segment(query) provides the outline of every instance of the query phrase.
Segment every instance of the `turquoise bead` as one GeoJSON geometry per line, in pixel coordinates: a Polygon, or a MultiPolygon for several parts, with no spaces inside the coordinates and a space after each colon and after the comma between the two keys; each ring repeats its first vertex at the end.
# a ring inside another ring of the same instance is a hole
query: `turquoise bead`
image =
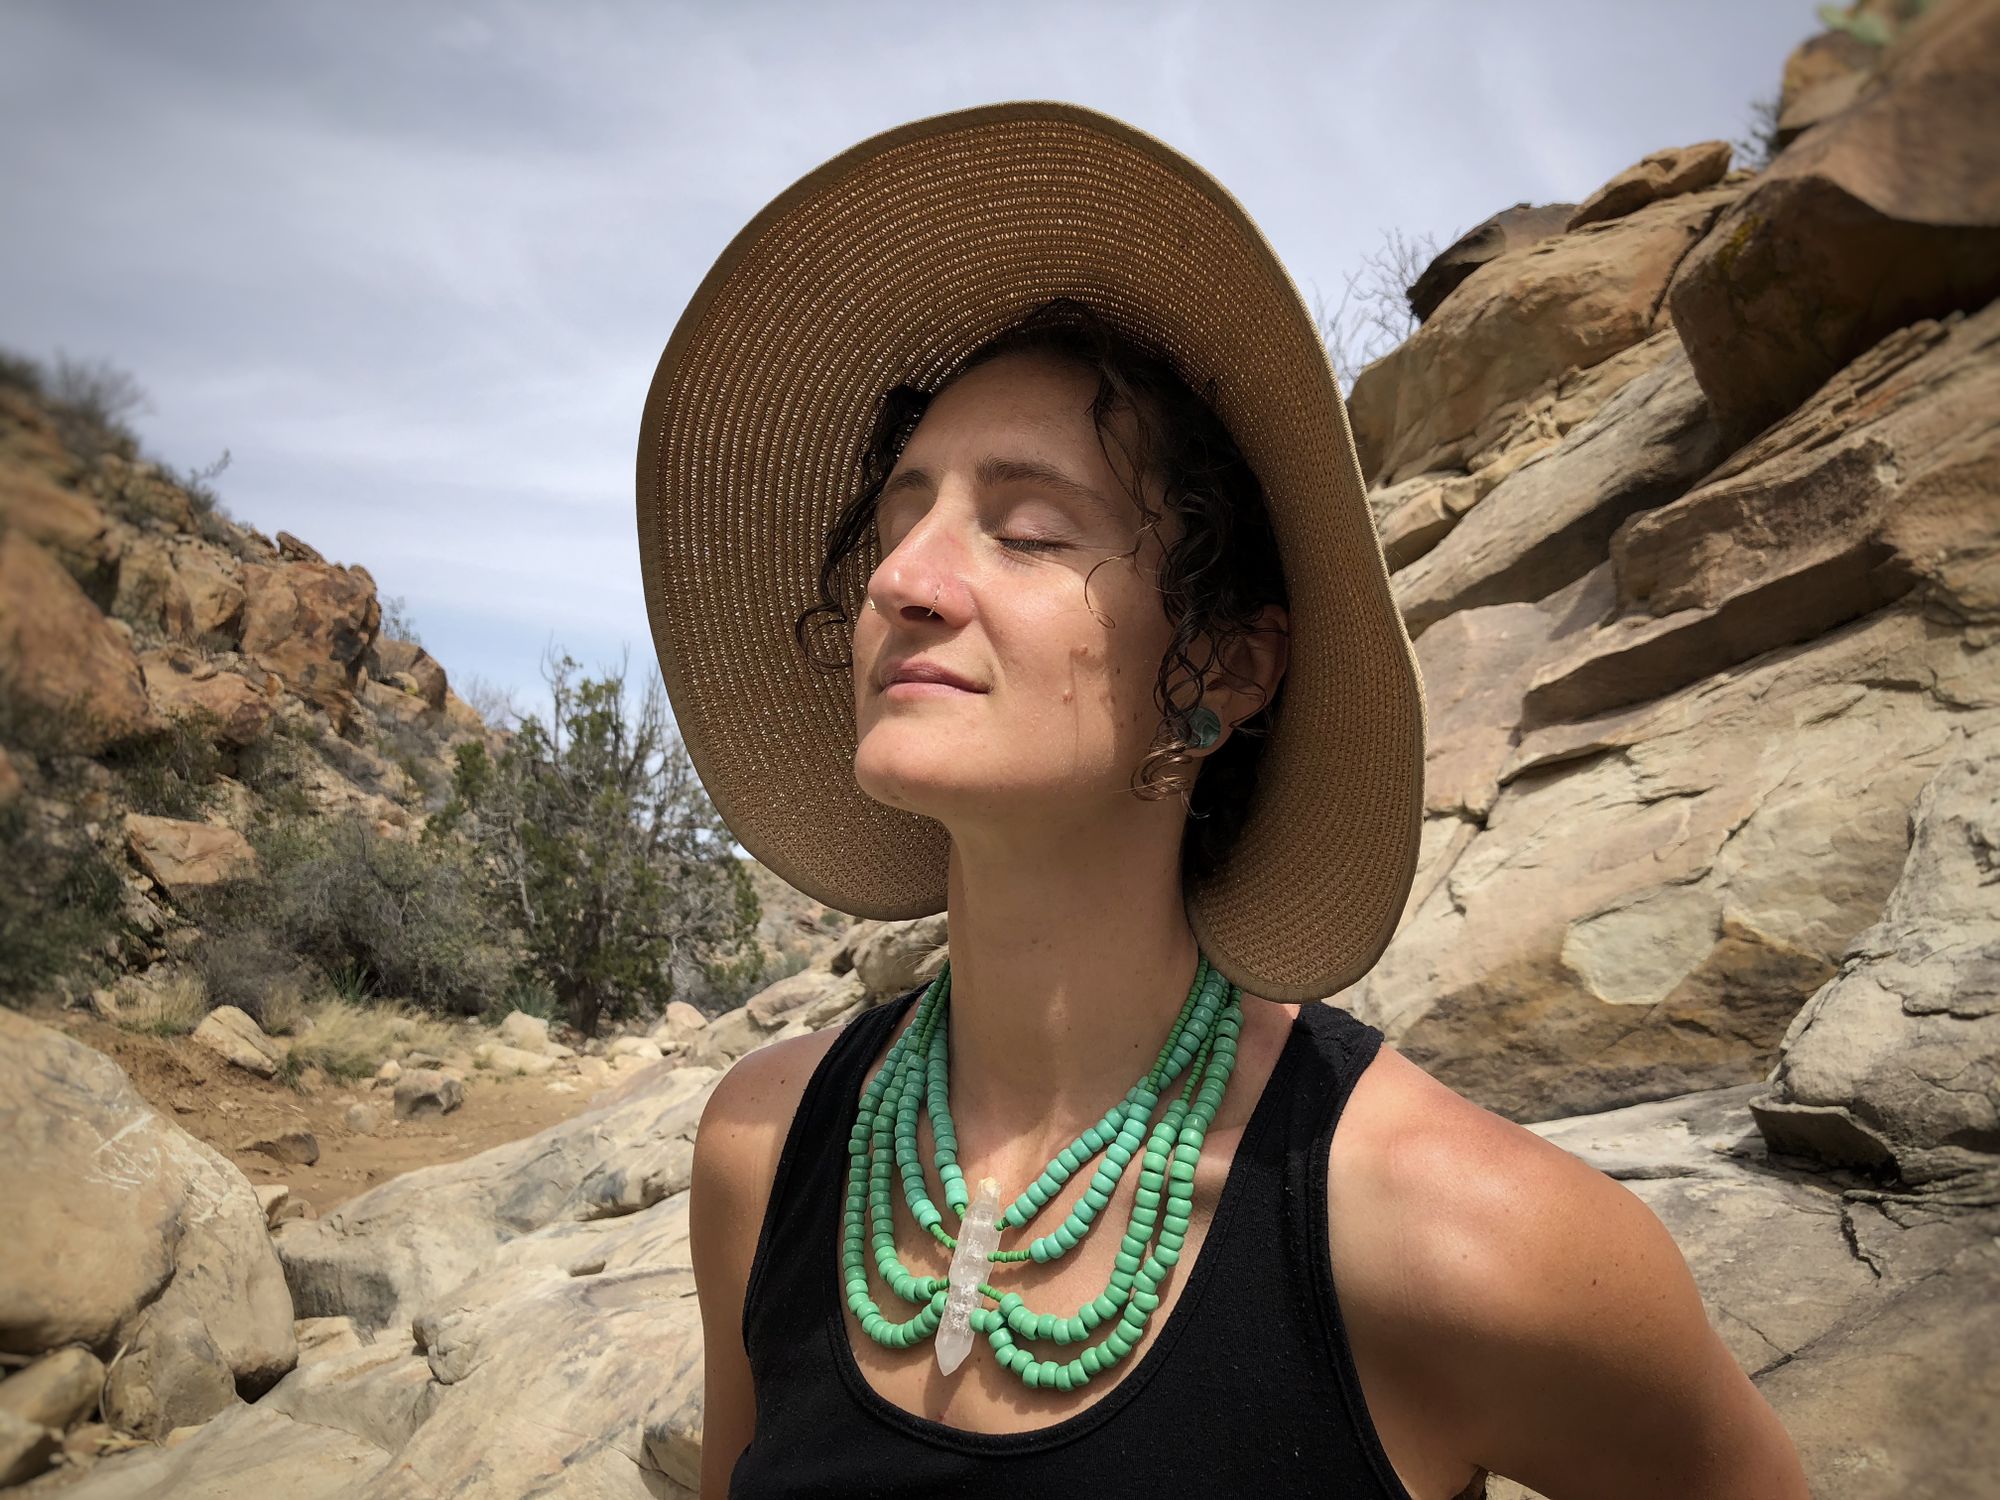
{"type": "MultiPolygon", "coordinates": [[[[1083,1193],[1058,1225],[1023,1248],[1005,1251],[996,1268],[1024,1259],[1051,1260],[1073,1248],[1113,1197],[1123,1172],[1136,1155],[1140,1160],[1139,1194],[1105,1291],[1066,1316],[1029,1310],[1018,1296],[981,1283],[996,1305],[973,1308],[970,1327],[986,1336],[999,1362],[1032,1388],[1074,1389],[1131,1351],[1161,1299],[1157,1288],[1178,1255],[1187,1220],[1193,1171],[1232,1070],[1241,1023],[1240,995],[1203,956],[1179,1015],[1146,1074],[1097,1122],[1080,1133],[1000,1216],[1003,1227],[1025,1229],[1068,1179],[1102,1152],[1083,1193]],[[1077,1345],[1109,1322],[1108,1335],[1067,1361],[1039,1360],[1012,1336],[1077,1345]],[[1170,1089],[1168,1108],[1157,1124],[1151,1114],[1170,1089]]],[[[921,1115],[929,1114],[936,1172],[948,1210],[960,1223],[971,1204],[949,1110],[949,1002],[951,974],[948,962],[920,999],[915,1014],[865,1088],[848,1137],[850,1164],[840,1228],[843,1284],[858,1326],[884,1347],[907,1349],[932,1338],[941,1324],[949,1282],[942,1276],[918,1276],[902,1263],[895,1241],[894,1185],[899,1182],[914,1224],[947,1250],[956,1244],[945,1212],[931,1201],[919,1144],[921,1115]],[[868,1294],[870,1258],[891,1293],[917,1309],[901,1322],[886,1316],[868,1294]]]]}

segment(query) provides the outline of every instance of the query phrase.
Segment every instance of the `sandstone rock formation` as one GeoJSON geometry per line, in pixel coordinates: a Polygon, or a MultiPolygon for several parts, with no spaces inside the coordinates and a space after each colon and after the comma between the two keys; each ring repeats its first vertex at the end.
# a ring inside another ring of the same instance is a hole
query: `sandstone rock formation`
{"type": "MultiPolygon", "coordinates": [[[[0,1118],[6,1119],[9,1148],[0,1159],[0,1197],[9,1205],[7,1234],[0,1236],[0,1348],[29,1355],[76,1346],[104,1363],[100,1389],[87,1394],[120,1430],[161,1438],[173,1427],[202,1422],[240,1399],[262,1393],[293,1367],[297,1354],[282,1268],[267,1236],[264,1214],[248,1184],[228,1161],[150,1109],[109,1059],[66,1037],[0,1009],[0,1118]]],[[[76,1408],[84,1396],[24,1393],[15,1414],[52,1427],[51,1404],[76,1408]]]]}
{"type": "MultiPolygon", "coordinates": [[[[1846,1500],[1984,1492],[2000,1462],[1993,1352],[2000,1336],[2000,438],[2000,307],[1983,275],[1991,142],[1992,8],[1942,0],[1905,26],[1900,4],[1868,0],[1852,15],[1897,12],[1892,46],[1833,31],[1802,48],[1785,80],[1794,143],[1762,174],[1732,173],[1713,144],[1655,155],[1569,206],[1500,215],[1439,261],[1419,333],[1361,376],[1351,405],[1375,514],[1423,672],[1431,725],[1421,863],[1398,932],[1369,976],[1334,998],[1451,1086],[1625,1182],[1673,1232],[1722,1338],[1795,1436],[1816,1494],[1846,1500]]],[[[77,1497],[693,1494],[702,1442],[701,1343],[686,1236],[693,1133],[716,1078],[746,1051],[841,1022],[937,973],[944,922],[827,924],[825,909],[770,900],[761,940],[797,970],[714,1017],[678,1002],[647,1033],[565,1049],[535,1017],[516,1014],[482,1061],[602,1092],[580,1116],[534,1138],[390,1180],[316,1220],[248,1200],[235,1215],[271,1216],[299,1354],[289,1375],[270,1362],[170,1443],[102,1460],[77,1497]]],[[[355,726],[451,727],[461,706],[421,648],[381,637],[365,572],[335,568],[294,537],[219,553],[174,530],[172,499],[149,488],[156,528],[55,502],[15,546],[92,611],[121,596],[151,637],[135,660],[152,714],[177,701],[152,680],[190,651],[274,703],[272,723],[348,726],[314,771],[329,801],[394,779],[355,726]],[[280,614],[312,660],[300,663],[266,638],[280,614]],[[199,588],[193,554],[232,558],[199,588]]],[[[52,1353],[17,1401],[0,1383],[0,1464],[43,1462],[90,1365],[52,1353]]],[[[162,1273],[150,1240],[89,1291],[93,1319],[35,1325],[44,1351],[77,1325],[90,1351],[162,1273]]],[[[161,1355],[116,1409],[159,1427],[221,1392],[214,1359],[177,1385],[161,1355]]],[[[412,1056],[382,1069],[377,1099],[443,1109],[459,1080],[449,1058],[412,1056]]],[[[0,443],[0,476],[13,466],[65,491],[31,423],[0,443]]],[[[0,487],[0,519],[33,507],[0,487]]]]}

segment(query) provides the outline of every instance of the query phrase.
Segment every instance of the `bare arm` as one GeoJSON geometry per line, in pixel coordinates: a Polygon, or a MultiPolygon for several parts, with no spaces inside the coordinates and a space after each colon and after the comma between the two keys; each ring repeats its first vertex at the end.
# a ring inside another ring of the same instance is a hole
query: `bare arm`
{"type": "Polygon", "coordinates": [[[743,1057],[719,1080],[704,1109],[696,1130],[689,1201],[690,1252],[696,1280],[704,1343],[704,1391],[701,1494],[709,1500],[726,1497],[732,1471],[754,1432],[754,1391],[742,1331],[745,1291],[783,1144],[808,1077],[841,1027],[765,1046],[743,1057]]]}
{"type": "Polygon", "coordinates": [[[1443,1130],[1414,1132],[1397,1151],[1397,1177],[1418,1186],[1412,1201],[1430,1205],[1405,1236],[1407,1310],[1433,1327],[1431,1381],[1449,1406],[1469,1458],[1554,1500],[1590,1500],[1614,1494],[1629,1500],[1811,1500],[1790,1435],[1714,1331],[1682,1254],[1658,1217],[1630,1190],[1530,1131],[1469,1105],[1443,1130]]]}

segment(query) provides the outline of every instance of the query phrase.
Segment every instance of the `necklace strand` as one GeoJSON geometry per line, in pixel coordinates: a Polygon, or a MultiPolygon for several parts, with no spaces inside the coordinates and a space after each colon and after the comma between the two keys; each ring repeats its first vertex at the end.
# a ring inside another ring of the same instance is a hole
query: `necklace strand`
{"type": "MultiPolygon", "coordinates": [[[[1234,1065],[1241,1020],[1240,993],[1202,956],[1182,1010],[1151,1068],[1103,1118],[1063,1149],[996,1221],[1003,1228],[1025,1228],[1086,1161],[1105,1156],[1063,1224],[1022,1248],[993,1251],[990,1263],[1056,1260],[1081,1241],[1114,1192],[1126,1166],[1138,1154],[1142,1167],[1130,1222],[1105,1291],[1066,1316],[1031,1311],[1019,1296],[979,1280],[978,1292],[998,1306],[971,1308],[971,1328],[985,1335],[1000,1361],[1032,1388],[1075,1389],[1131,1352],[1160,1301],[1159,1287],[1178,1260],[1190,1216],[1195,1166],[1234,1065]],[[1116,1317],[1109,1334],[1066,1360],[1039,1359],[1016,1338],[1076,1346],[1116,1317]],[[1185,1072],[1187,1081],[1158,1124],[1147,1127],[1159,1096],[1185,1072]]],[[[907,1349],[934,1336],[943,1318],[951,1280],[912,1274],[896,1252],[891,1172],[900,1174],[910,1214],[941,1244],[956,1251],[959,1242],[930,1198],[917,1141],[918,1110],[930,1115],[942,1195],[964,1228],[971,1201],[958,1162],[948,1092],[949,963],[923,994],[915,1016],[869,1082],[850,1136],[850,1167],[843,1223],[843,1272],[849,1305],[867,1336],[886,1348],[907,1349]],[[918,1310],[900,1322],[888,1319],[870,1293],[865,1263],[870,1247],[879,1273],[895,1295],[918,1310]]]]}

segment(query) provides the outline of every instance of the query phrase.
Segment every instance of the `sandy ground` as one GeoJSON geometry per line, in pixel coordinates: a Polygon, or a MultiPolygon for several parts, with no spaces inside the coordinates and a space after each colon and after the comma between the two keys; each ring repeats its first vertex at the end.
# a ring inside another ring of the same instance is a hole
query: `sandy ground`
{"type": "Polygon", "coordinates": [[[566,1094],[533,1077],[500,1077],[476,1069],[466,1075],[463,1104],[449,1114],[396,1120],[388,1088],[319,1081],[309,1072],[303,1090],[259,1078],[229,1064],[187,1037],[165,1037],[124,1030],[91,1017],[42,1018],[117,1061],[147,1102],[231,1159],[254,1185],[283,1184],[319,1214],[381,1182],[414,1168],[465,1158],[496,1145],[531,1135],[591,1107],[591,1095],[580,1087],[566,1094]],[[285,1164],[245,1147],[248,1142],[300,1127],[310,1130],[319,1144],[319,1159],[311,1166],[285,1164]],[[345,1123],[349,1105],[364,1100],[374,1103],[380,1124],[375,1134],[357,1133],[345,1123]]]}

